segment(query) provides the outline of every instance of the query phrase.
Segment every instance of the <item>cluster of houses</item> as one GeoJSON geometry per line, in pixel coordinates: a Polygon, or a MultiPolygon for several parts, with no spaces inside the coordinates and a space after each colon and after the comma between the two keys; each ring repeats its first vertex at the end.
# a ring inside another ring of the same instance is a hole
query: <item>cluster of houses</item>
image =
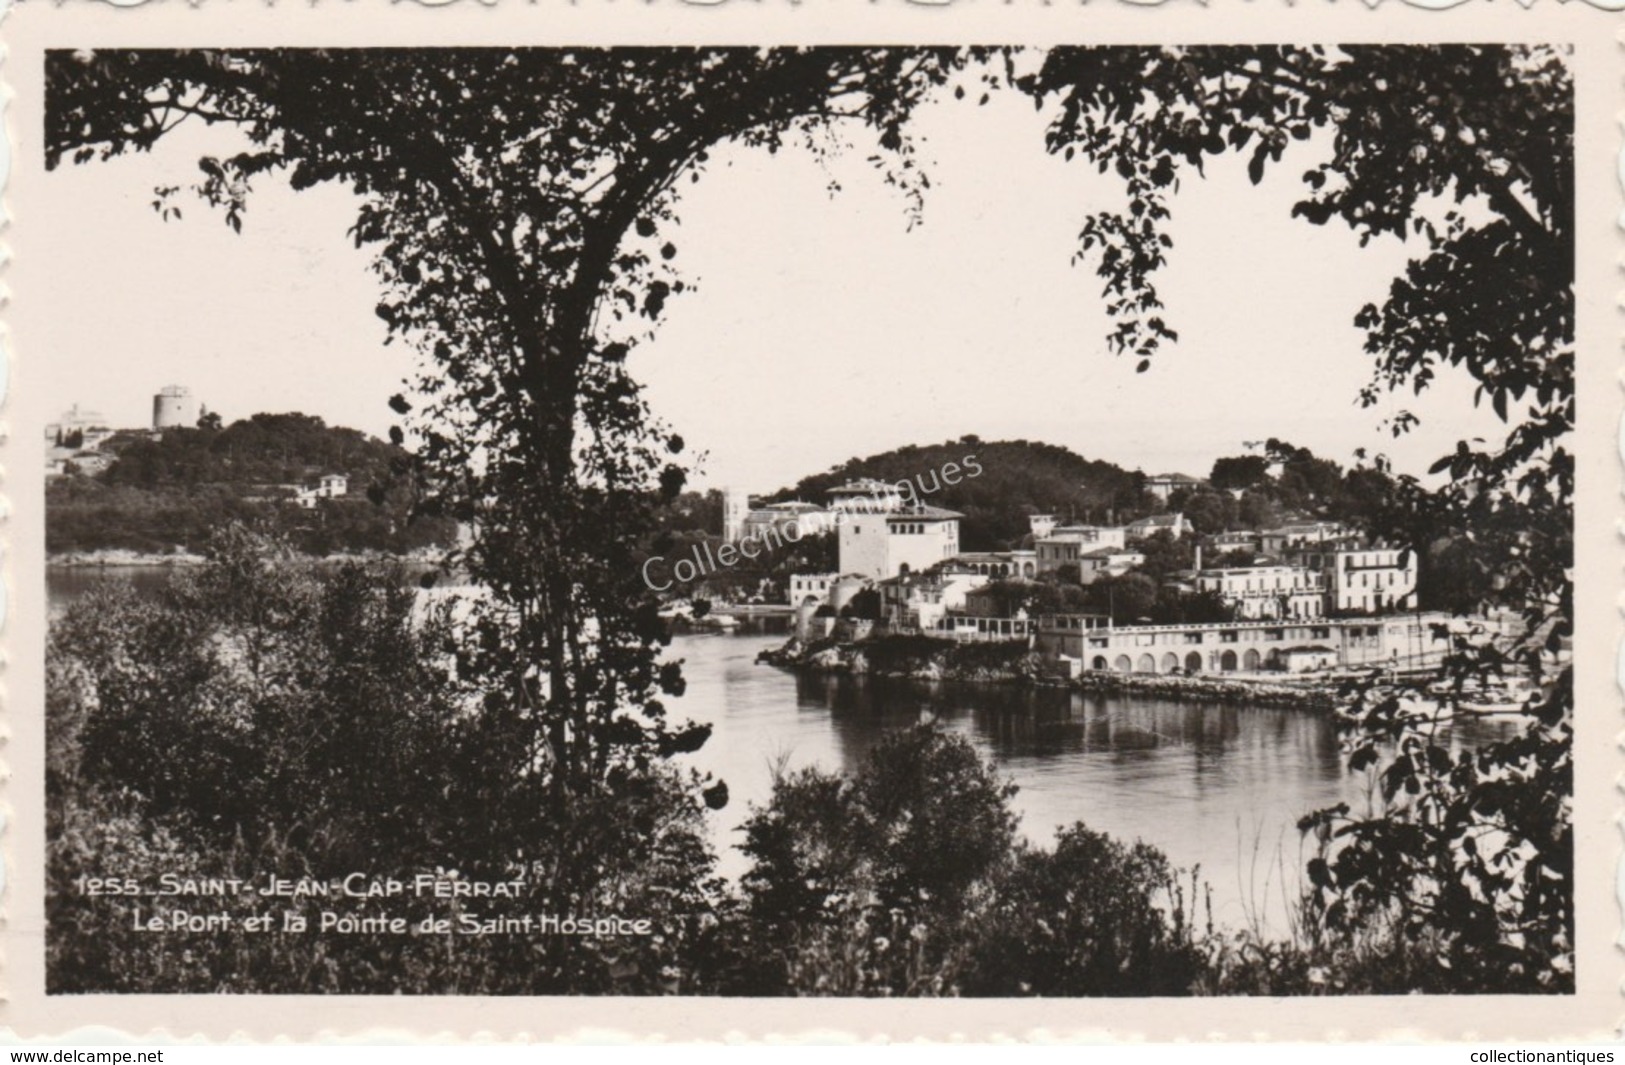
{"type": "Polygon", "coordinates": [[[1230,610],[1233,621],[1186,625],[1114,624],[1109,617],[1079,614],[1032,617],[1002,609],[992,582],[1038,580],[1057,576],[1083,585],[1133,572],[1145,563],[1144,543],[1161,532],[1177,539],[1196,536],[1181,513],[1158,514],[1121,526],[1066,523],[1055,515],[1033,514],[1023,546],[1008,551],[964,552],[959,547],[959,513],[919,502],[884,481],[858,480],[831,489],[827,508],[797,501],[752,509],[731,495],[724,505],[730,539],[771,534],[794,539],[835,528],[838,548],[837,572],[792,575],[788,590],[799,637],[860,637],[877,630],[976,641],[1022,641],[1077,668],[1159,673],[1309,671],[1368,664],[1425,664],[1443,651],[1433,619],[1416,614],[1417,558],[1407,547],[1373,543],[1336,522],[1302,521],[1267,530],[1227,532],[1200,538],[1192,567],[1164,578],[1179,592],[1216,594],[1230,610]],[[859,594],[872,590],[879,598],[878,618],[856,619],[848,608],[859,594]],[[1250,564],[1224,564],[1225,555],[1250,564]]]}

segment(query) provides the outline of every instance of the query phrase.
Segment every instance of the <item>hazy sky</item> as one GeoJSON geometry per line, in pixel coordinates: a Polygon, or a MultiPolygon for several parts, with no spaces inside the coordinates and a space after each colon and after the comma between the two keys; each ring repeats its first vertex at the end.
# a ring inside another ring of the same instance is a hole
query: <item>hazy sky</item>
{"type": "MultiPolygon", "coordinates": [[[[1351,319],[1363,303],[1379,299],[1414,247],[1389,239],[1362,249],[1349,230],[1289,218],[1298,178],[1323,146],[1303,143],[1255,189],[1240,158],[1220,160],[1202,181],[1191,175],[1174,200],[1172,263],[1158,282],[1179,341],[1142,374],[1107,350],[1099,282],[1090,263],[1072,264],[1082,217],[1120,193],[1082,163],[1066,164],[1042,153],[1042,119],[1026,100],[1005,93],[983,108],[951,103],[923,108],[915,123],[931,179],[923,222],[910,232],[903,198],[866,161],[873,147],[863,135],[826,170],[805,151],[720,150],[698,184],[683,184],[676,262],[697,289],[672,299],[657,336],[630,359],[657,413],[706,455],[700,483],[768,491],[846,459],[897,446],[974,435],[1049,441],[1132,468],[1205,474],[1216,456],[1242,452],[1242,442],[1277,436],[1346,462],[1363,445],[1417,474],[1463,436],[1496,433],[1494,415],[1470,408],[1470,383],[1445,375],[1424,395],[1364,411],[1355,399],[1372,366],[1351,319]],[[1379,428],[1382,417],[1407,406],[1424,419],[1421,428],[1397,442],[1379,428]]],[[[385,402],[414,364],[410,350],[385,343],[368,256],[346,238],[356,201],[333,185],[295,194],[280,181],[260,180],[240,237],[202,203],[182,199],[183,221],[164,223],[150,207],[154,185],[194,183],[198,154],[233,149],[231,133],[185,128],[151,154],[57,170],[53,246],[32,251],[47,267],[32,275],[82,293],[84,313],[50,323],[42,358],[19,365],[18,386],[42,388],[58,410],[76,402],[126,425],[145,425],[158,387],[183,383],[229,420],[258,411],[300,410],[381,435],[392,419],[385,402]]]]}

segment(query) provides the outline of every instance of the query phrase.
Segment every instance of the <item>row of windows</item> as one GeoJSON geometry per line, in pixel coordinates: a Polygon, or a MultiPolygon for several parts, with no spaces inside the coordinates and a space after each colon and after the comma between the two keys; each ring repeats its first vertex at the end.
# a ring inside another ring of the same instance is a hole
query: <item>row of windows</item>
{"type": "Polygon", "coordinates": [[[1354,554],[1345,554],[1341,556],[1344,569],[1371,567],[1398,567],[1400,551],[1392,551],[1354,554]]]}
{"type": "MultiPolygon", "coordinates": [[[[1218,643],[1253,642],[1275,642],[1288,640],[1328,640],[1332,639],[1330,627],[1322,626],[1311,627],[1274,628],[1243,630],[1217,630],[1218,643]]],[[[1208,632],[1173,632],[1132,633],[1132,645],[1141,647],[1174,644],[1202,644],[1208,632]]],[[[1103,635],[1089,638],[1089,647],[1108,647],[1113,637],[1103,635]]],[[[1123,633],[1114,638],[1121,642],[1123,633]]]]}
{"type": "MultiPolygon", "coordinates": [[[[941,527],[940,523],[892,523],[887,527],[892,534],[922,534],[936,531],[941,527]]],[[[957,529],[951,526],[945,529],[946,538],[951,541],[957,541],[957,529]]],[[[862,533],[862,527],[854,524],[851,528],[854,536],[862,533]]]]}
{"type": "Polygon", "coordinates": [[[1217,591],[1228,597],[1251,597],[1289,595],[1319,595],[1322,590],[1318,585],[1302,585],[1297,584],[1285,587],[1278,585],[1271,587],[1264,584],[1257,588],[1247,587],[1202,585],[1203,590],[1217,591]]]}
{"type": "Polygon", "coordinates": [[[974,617],[959,615],[942,618],[938,624],[939,629],[946,631],[971,631],[1015,635],[1027,635],[1034,631],[1036,623],[1031,619],[1014,619],[982,616],[974,617]]]}
{"type": "Polygon", "coordinates": [[[1411,600],[1411,596],[1407,594],[1388,596],[1380,594],[1373,595],[1368,594],[1363,596],[1355,595],[1346,595],[1341,597],[1343,607],[1347,609],[1371,611],[1392,607],[1403,607],[1411,600]]]}
{"type": "Polygon", "coordinates": [[[1226,594],[1234,594],[1247,591],[1283,591],[1308,589],[1312,590],[1319,587],[1319,583],[1306,574],[1289,577],[1261,578],[1255,582],[1251,577],[1240,581],[1234,579],[1202,582],[1203,587],[1221,591],[1226,594]]]}
{"type": "Polygon", "coordinates": [[[1392,570],[1387,570],[1374,573],[1368,572],[1360,574],[1360,587],[1372,587],[1374,582],[1376,587],[1391,587],[1402,582],[1400,572],[1392,570]],[[1375,576],[1375,582],[1371,579],[1375,576]]]}

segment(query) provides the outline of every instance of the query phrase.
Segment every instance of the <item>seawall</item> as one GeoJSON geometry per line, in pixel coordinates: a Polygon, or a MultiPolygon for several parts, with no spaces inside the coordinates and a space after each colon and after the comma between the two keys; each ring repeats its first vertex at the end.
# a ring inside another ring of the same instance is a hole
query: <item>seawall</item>
{"type": "Polygon", "coordinates": [[[1091,692],[1148,696],[1181,701],[1222,702],[1328,709],[1336,704],[1336,689],[1330,682],[1293,684],[1222,677],[1086,671],[1072,679],[1057,673],[1052,663],[1018,643],[958,643],[921,637],[889,636],[847,643],[827,640],[804,643],[793,638],[781,647],[765,650],[757,657],[757,662],[803,672],[887,677],[912,680],[1064,687],[1091,692]]]}

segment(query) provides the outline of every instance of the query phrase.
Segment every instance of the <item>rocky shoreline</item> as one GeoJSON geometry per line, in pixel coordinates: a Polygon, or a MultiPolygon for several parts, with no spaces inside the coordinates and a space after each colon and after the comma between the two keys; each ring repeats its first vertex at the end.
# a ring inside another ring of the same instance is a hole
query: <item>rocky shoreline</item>
{"type": "Polygon", "coordinates": [[[47,568],[155,567],[189,566],[202,564],[205,560],[203,556],[184,552],[166,553],[154,553],[115,549],[63,552],[48,555],[46,561],[47,568]]]}
{"type": "Polygon", "coordinates": [[[902,637],[885,637],[847,644],[829,640],[805,643],[793,638],[781,647],[761,651],[756,662],[792,670],[816,673],[882,677],[927,682],[982,683],[1058,687],[1107,694],[1141,695],[1180,701],[1223,702],[1330,710],[1336,704],[1335,689],[1328,684],[1293,684],[1227,677],[1086,671],[1076,677],[1065,677],[1037,653],[1022,647],[992,644],[959,644],[902,637]]]}
{"type": "Polygon", "coordinates": [[[1307,683],[1299,685],[1206,676],[1183,676],[1086,671],[1070,683],[1079,690],[1111,694],[1132,694],[1187,701],[1220,702],[1330,710],[1337,704],[1336,686],[1307,683]]]}

